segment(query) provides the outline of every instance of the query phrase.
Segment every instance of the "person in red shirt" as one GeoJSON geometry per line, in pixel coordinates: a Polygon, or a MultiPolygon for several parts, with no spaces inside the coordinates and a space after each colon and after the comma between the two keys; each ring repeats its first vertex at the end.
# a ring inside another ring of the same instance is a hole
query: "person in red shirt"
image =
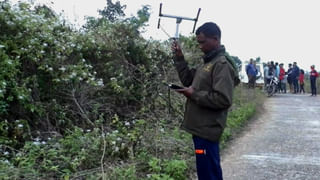
{"type": "Polygon", "coordinates": [[[311,87],[311,91],[312,95],[310,96],[316,96],[317,94],[316,84],[316,80],[318,76],[318,72],[315,70],[315,66],[313,64],[311,67],[310,77],[311,87]]]}
{"type": "Polygon", "coordinates": [[[300,93],[303,93],[301,92],[305,93],[304,86],[304,70],[300,69],[299,81],[300,87],[300,93]]]}
{"type": "Polygon", "coordinates": [[[280,79],[280,87],[279,92],[286,93],[286,87],[285,76],[286,72],[285,74],[285,69],[283,67],[283,63],[281,63],[280,66],[279,81],[280,79]]]}

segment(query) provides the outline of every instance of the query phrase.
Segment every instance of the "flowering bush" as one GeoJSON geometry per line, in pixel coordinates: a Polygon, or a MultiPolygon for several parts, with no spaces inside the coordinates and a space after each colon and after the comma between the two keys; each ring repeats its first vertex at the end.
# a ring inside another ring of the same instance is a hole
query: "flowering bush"
{"type": "MultiPolygon", "coordinates": [[[[90,168],[102,167],[112,159],[122,159],[133,158],[144,152],[141,148],[148,142],[152,141],[153,136],[147,136],[156,125],[162,109],[166,109],[166,103],[163,96],[166,90],[162,83],[164,78],[168,81],[173,78],[167,76],[167,70],[171,68],[169,61],[170,57],[162,43],[155,41],[149,41],[142,38],[138,29],[143,27],[149,16],[147,6],[138,12],[138,16],[122,20],[117,20],[112,22],[102,18],[98,19],[91,18],[87,25],[79,31],[46,6],[35,6],[25,3],[12,4],[8,1],[2,1],[0,5],[0,63],[2,70],[0,74],[0,155],[1,177],[20,178],[50,177],[55,178],[67,177],[90,168]],[[8,176],[1,176],[6,172],[8,176]]],[[[150,153],[153,154],[154,147],[150,146],[150,153]]]]}

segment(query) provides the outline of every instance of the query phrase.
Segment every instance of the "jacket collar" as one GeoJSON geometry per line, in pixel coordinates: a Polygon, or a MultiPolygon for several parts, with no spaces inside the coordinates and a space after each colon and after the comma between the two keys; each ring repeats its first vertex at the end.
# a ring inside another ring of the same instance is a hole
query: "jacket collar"
{"type": "Polygon", "coordinates": [[[203,56],[204,63],[210,62],[210,61],[216,57],[218,57],[216,56],[222,53],[225,53],[225,48],[222,44],[218,49],[213,50],[207,53],[203,56]]]}

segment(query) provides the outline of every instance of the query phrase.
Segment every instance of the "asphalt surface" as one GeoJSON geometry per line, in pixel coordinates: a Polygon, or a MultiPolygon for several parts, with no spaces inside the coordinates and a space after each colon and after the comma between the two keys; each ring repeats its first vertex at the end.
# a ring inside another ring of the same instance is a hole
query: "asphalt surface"
{"type": "Polygon", "coordinates": [[[246,129],[237,137],[231,143],[221,154],[222,159],[221,162],[224,180],[320,180],[320,97],[310,97],[310,94],[306,95],[282,94],[278,94],[275,96],[267,99],[264,105],[264,111],[258,115],[256,119],[253,119],[246,129]]]}

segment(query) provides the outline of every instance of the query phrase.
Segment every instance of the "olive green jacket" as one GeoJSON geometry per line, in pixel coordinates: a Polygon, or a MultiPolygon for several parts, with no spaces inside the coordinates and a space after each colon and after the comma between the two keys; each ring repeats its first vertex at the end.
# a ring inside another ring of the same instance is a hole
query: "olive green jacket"
{"type": "Polygon", "coordinates": [[[218,142],[226,125],[226,121],[228,112],[228,108],[232,105],[232,100],[234,85],[235,71],[230,63],[225,56],[225,49],[222,45],[218,50],[212,51],[204,56],[204,64],[200,65],[197,69],[189,69],[188,65],[183,56],[175,58],[175,65],[179,75],[179,77],[183,85],[187,87],[192,86],[194,89],[194,93],[187,99],[184,120],[181,127],[193,135],[195,135],[214,142],[218,142]]]}

